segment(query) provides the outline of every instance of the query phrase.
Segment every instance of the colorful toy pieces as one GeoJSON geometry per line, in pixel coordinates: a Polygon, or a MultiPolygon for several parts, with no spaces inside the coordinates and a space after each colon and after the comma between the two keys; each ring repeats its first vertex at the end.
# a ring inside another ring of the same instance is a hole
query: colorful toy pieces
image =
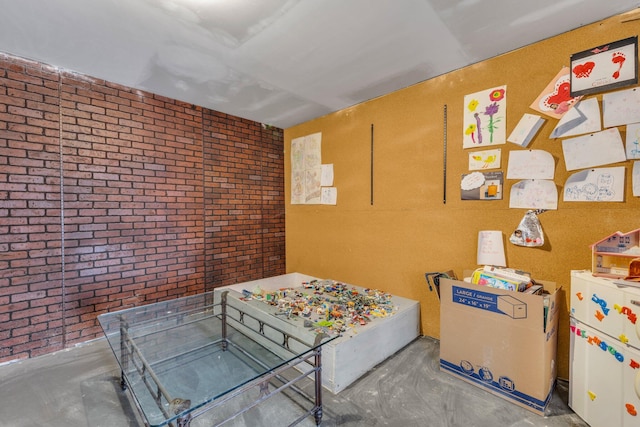
{"type": "Polygon", "coordinates": [[[360,290],[332,280],[314,280],[310,282],[304,282],[300,288],[282,288],[275,291],[266,292],[258,288],[251,291],[243,290],[243,298],[247,300],[252,299],[277,307],[277,315],[284,315],[288,318],[297,317],[305,318],[305,325],[315,328],[318,333],[341,334],[349,328],[357,325],[364,326],[374,318],[382,318],[392,315],[395,310],[390,294],[374,289],[364,289],[360,290]]]}

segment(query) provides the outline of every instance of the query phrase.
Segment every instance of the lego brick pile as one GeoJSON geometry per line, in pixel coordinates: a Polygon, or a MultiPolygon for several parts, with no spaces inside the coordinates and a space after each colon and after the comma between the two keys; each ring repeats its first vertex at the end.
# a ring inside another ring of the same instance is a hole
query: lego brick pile
{"type": "Polygon", "coordinates": [[[353,329],[359,326],[364,326],[375,318],[383,318],[393,315],[395,310],[390,294],[374,289],[352,287],[332,280],[314,280],[310,282],[303,282],[300,288],[284,288],[273,291],[265,291],[258,287],[252,291],[243,290],[243,299],[260,301],[277,308],[276,314],[291,319],[299,318],[304,319],[304,326],[314,330],[318,333],[335,334],[341,334],[349,329],[353,329]]]}

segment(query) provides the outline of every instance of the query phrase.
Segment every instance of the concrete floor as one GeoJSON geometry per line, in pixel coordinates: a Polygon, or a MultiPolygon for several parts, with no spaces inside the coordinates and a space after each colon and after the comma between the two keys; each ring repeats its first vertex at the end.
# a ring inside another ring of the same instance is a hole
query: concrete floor
{"type": "MultiPolygon", "coordinates": [[[[370,426],[437,427],[442,426],[489,427],[502,426],[589,427],[567,405],[567,382],[560,381],[544,417],[532,413],[440,371],[439,366],[439,341],[422,336],[375,368],[337,395],[324,391],[324,414],[322,426],[370,426]]],[[[6,427],[140,427],[144,425],[137,413],[128,393],[120,390],[119,383],[119,370],[113,354],[105,340],[98,340],[68,350],[32,359],[0,366],[0,425],[6,427]]],[[[287,412],[288,406],[277,403],[248,413],[230,423],[235,426],[278,426],[283,424],[282,415],[287,412]]],[[[191,427],[205,426],[204,420],[195,419],[191,427]]],[[[315,425],[310,418],[301,425],[315,425]]]]}

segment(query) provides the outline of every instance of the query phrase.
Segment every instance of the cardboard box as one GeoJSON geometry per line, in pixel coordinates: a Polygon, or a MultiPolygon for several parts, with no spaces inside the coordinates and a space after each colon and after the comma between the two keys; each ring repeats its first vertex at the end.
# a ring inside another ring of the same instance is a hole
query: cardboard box
{"type": "Polygon", "coordinates": [[[550,295],[534,295],[482,286],[455,280],[442,278],[440,282],[441,320],[440,362],[441,370],[486,390],[542,416],[551,398],[556,378],[556,360],[559,299],[555,284],[543,283],[550,295]]]}

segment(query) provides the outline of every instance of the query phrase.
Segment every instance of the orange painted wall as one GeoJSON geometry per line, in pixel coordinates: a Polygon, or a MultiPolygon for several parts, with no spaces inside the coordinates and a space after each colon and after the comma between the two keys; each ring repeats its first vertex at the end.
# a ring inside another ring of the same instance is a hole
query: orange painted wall
{"type": "MultiPolygon", "coordinates": [[[[475,267],[478,230],[501,230],[507,239],[527,210],[509,208],[508,196],[500,201],[461,201],[459,188],[461,175],[468,172],[468,150],[462,150],[463,101],[464,95],[506,84],[508,96],[506,130],[508,136],[524,112],[536,113],[528,107],[560,69],[569,64],[571,54],[639,34],[640,20],[621,24],[620,17],[613,17],[381,97],[285,130],[286,258],[287,270],[379,289],[420,301],[422,334],[439,338],[439,302],[435,294],[429,291],[424,276],[425,272],[452,269],[459,275],[475,267]],[[290,145],[292,138],[322,132],[322,164],[333,164],[338,197],[336,205],[290,205],[290,145]],[[448,113],[447,202],[443,204],[443,111],[446,104],[448,113]],[[370,200],[371,124],[374,128],[373,205],[370,200]]],[[[535,278],[557,282],[562,288],[558,362],[560,378],[568,378],[570,269],[590,269],[591,261],[590,244],[617,230],[628,231],[640,227],[640,198],[632,197],[631,176],[632,161],[626,161],[625,203],[563,202],[561,196],[556,210],[539,215],[547,239],[543,248],[524,248],[505,243],[508,266],[530,271],[535,278]]],[[[560,141],[548,138],[557,121],[549,118],[529,148],[545,150],[553,154],[556,161],[555,179],[560,195],[567,177],[560,141]]],[[[508,142],[502,146],[502,169],[505,173],[509,151],[522,148],[508,142]]],[[[518,181],[505,179],[504,194],[508,195],[511,186],[518,181]]]]}

